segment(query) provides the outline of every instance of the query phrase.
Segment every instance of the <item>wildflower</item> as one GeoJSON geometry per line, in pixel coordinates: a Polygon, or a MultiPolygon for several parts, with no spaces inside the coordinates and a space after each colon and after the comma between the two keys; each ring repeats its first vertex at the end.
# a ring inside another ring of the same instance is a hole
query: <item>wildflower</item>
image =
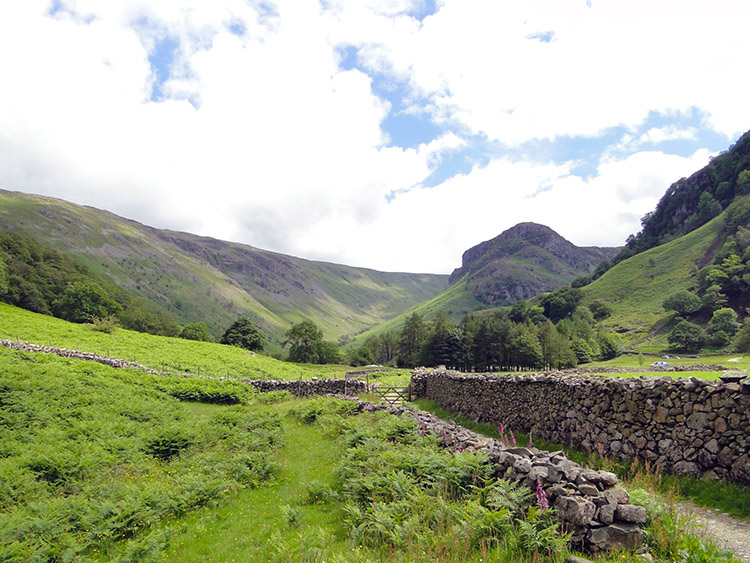
{"type": "Polygon", "coordinates": [[[547,496],[544,490],[542,489],[541,484],[539,479],[537,479],[536,489],[536,493],[539,503],[541,510],[545,510],[549,508],[549,504],[547,496]]]}
{"type": "Polygon", "coordinates": [[[516,441],[513,433],[511,429],[510,432],[510,441],[513,446],[516,446],[516,441]]]}
{"type": "Polygon", "coordinates": [[[503,435],[503,445],[507,448],[509,445],[507,436],[503,435]]]}
{"type": "Polygon", "coordinates": [[[504,428],[502,423],[499,423],[498,426],[498,431],[501,436],[504,432],[504,428]]]}
{"type": "Polygon", "coordinates": [[[529,435],[529,439],[528,446],[529,448],[533,447],[533,442],[531,432],[529,435]]]}

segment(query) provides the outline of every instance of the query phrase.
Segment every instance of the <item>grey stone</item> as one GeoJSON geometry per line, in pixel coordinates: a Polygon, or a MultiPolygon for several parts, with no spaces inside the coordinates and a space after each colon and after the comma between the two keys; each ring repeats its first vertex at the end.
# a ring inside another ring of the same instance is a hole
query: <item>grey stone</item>
{"type": "Polygon", "coordinates": [[[600,507],[595,515],[595,519],[602,523],[607,525],[611,524],[614,520],[615,511],[617,507],[617,505],[607,504],[600,507]]]}
{"type": "Polygon", "coordinates": [[[558,510],[558,514],[561,520],[577,525],[588,525],[591,521],[596,511],[596,505],[589,500],[579,496],[561,496],[554,502],[558,510]]]}
{"type": "Polygon", "coordinates": [[[742,484],[750,484],[750,457],[748,454],[744,454],[736,460],[732,465],[730,473],[732,478],[736,481],[742,484]]]}
{"type": "Polygon", "coordinates": [[[599,551],[632,550],[637,548],[642,545],[645,539],[645,534],[637,524],[621,523],[614,523],[610,525],[602,528],[592,529],[587,535],[587,544],[599,551]]]}
{"type": "Polygon", "coordinates": [[[644,507],[627,504],[618,505],[615,511],[615,518],[618,520],[640,524],[645,524],[647,521],[647,514],[644,507]]]}
{"type": "Polygon", "coordinates": [[[579,492],[585,496],[594,497],[599,496],[599,489],[592,483],[581,483],[578,487],[579,492]]]}

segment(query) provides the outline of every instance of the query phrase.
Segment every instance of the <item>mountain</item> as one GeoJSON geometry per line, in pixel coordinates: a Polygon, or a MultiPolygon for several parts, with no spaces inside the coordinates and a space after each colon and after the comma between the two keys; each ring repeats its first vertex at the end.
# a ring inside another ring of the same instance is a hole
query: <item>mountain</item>
{"type": "Polygon", "coordinates": [[[481,243],[465,252],[462,258],[462,266],[454,271],[448,281],[452,286],[462,280],[466,282],[466,288],[481,305],[486,308],[509,305],[558,288],[569,283],[576,278],[590,273],[598,264],[615,256],[620,248],[577,247],[546,226],[528,222],[518,224],[490,240],[481,243]]]}
{"type": "Polygon", "coordinates": [[[505,231],[493,239],[481,243],[463,253],[462,265],[450,275],[448,288],[438,295],[405,311],[400,315],[358,336],[356,342],[360,343],[369,337],[392,331],[400,331],[409,315],[416,313],[430,321],[442,310],[454,322],[459,322],[465,314],[509,305],[570,284],[572,280],[590,273],[604,260],[609,260],[619,252],[620,248],[577,247],[548,227],[533,223],[521,223],[505,231]]]}
{"type": "Polygon", "coordinates": [[[243,245],[185,233],[152,228],[105,211],[52,198],[0,190],[0,229],[13,230],[46,244],[77,259],[97,274],[155,305],[172,312],[180,323],[204,321],[216,336],[240,315],[247,315],[270,337],[271,347],[279,349],[284,332],[294,323],[307,318],[316,322],[329,340],[352,335],[392,318],[402,311],[439,294],[446,287],[447,275],[390,273],[307,260],[243,245]]]}

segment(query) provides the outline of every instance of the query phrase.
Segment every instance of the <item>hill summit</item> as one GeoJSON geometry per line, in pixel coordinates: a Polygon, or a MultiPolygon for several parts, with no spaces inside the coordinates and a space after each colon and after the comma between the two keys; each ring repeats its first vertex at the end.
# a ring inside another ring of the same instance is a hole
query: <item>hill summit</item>
{"type": "Polygon", "coordinates": [[[549,227],[531,222],[525,222],[514,226],[492,239],[481,243],[467,250],[462,257],[462,266],[453,271],[449,279],[451,285],[465,279],[475,299],[487,307],[507,305],[530,298],[543,292],[551,291],[569,283],[577,277],[588,274],[600,263],[618,254],[619,248],[578,247],[561,236],[549,227]]]}

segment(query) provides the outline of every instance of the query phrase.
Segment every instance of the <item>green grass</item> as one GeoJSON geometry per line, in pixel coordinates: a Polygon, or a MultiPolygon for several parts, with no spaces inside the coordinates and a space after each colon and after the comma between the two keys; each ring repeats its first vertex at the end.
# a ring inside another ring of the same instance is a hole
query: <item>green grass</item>
{"type": "MultiPolygon", "coordinates": [[[[183,515],[203,506],[211,506],[245,488],[259,486],[277,471],[272,452],[283,440],[277,418],[256,414],[241,406],[223,406],[210,417],[197,415],[195,408],[174,398],[169,392],[173,385],[181,385],[185,378],[150,375],[52,355],[32,354],[0,348],[0,426],[3,430],[0,465],[0,561],[139,558],[162,548],[167,536],[157,528],[162,519],[183,515]]],[[[255,393],[243,384],[244,401],[255,393]]],[[[227,389],[241,384],[227,381],[227,389]]],[[[212,388],[218,382],[203,381],[212,388]]]]}
{"type": "MultiPolygon", "coordinates": [[[[286,444],[279,454],[279,461],[282,469],[277,479],[265,487],[240,492],[226,504],[217,508],[205,508],[176,523],[176,530],[163,557],[167,561],[271,561],[284,560],[280,549],[294,542],[300,551],[324,548],[328,554],[341,554],[347,551],[343,528],[335,511],[325,504],[308,504],[304,502],[309,483],[315,481],[329,487],[333,484],[332,468],[341,455],[333,439],[327,436],[319,429],[301,424],[286,415],[282,418],[286,444]],[[315,536],[320,536],[326,541],[322,547],[315,536]],[[304,536],[304,542],[298,540],[304,536]]],[[[289,410],[289,402],[263,408],[282,417],[289,410]]]]}
{"type": "Polygon", "coordinates": [[[659,349],[667,348],[666,334],[652,334],[660,325],[665,323],[672,314],[663,310],[662,304],[665,299],[679,290],[688,289],[696,283],[693,277],[697,271],[696,263],[703,258],[712,243],[720,234],[723,223],[723,214],[696,230],[682,237],[632,257],[618,264],[589,285],[583,288],[584,296],[582,303],[585,305],[598,298],[612,305],[612,315],[602,323],[606,328],[620,331],[625,344],[631,345],[644,338],[643,345],[659,349]]]}
{"type": "MultiPolygon", "coordinates": [[[[237,382],[153,375],[72,359],[0,348],[0,428],[0,560],[243,561],[359,563],[443,561],[447,563],[492,561],[519,562],[562,560],[569,553],[555,532],[550,514],[541,514],[512,487],[491,480],[481,455],[450,452],[439,447],[437,437],[420,435],[413,421],[384,413],[357,415],[355,403],[331,399],[290,400],[287,393],[261,395],[237,382]],[[221,388],[240,402],[232,406],[180,401],[177,397],[193,396],[212,401],[221,388]],[[197,388],[202,393],[185,395],[185,385],[197,388]]],[[[607,561],[636,561],[631,554],[616,555],[607,561]]]]}
{"type": "Polygon", "coordinates": [[[157,336],[121,329],[109,334],[91,330],[91,326],[71,323],[52,317],[33,313],[0,302],[0,338],[24,341],[41,345],[59,347],[104,355],[135,362],[153,369],[176,373],[186,373],[205,376],[256,379],[309,379],[313,377],[341,377],[351,368],[341,365],[319,365],[287,363],[258,353],[254,354],[240,348],[214,343],[193,341],[170,337],[157,336]]]}

